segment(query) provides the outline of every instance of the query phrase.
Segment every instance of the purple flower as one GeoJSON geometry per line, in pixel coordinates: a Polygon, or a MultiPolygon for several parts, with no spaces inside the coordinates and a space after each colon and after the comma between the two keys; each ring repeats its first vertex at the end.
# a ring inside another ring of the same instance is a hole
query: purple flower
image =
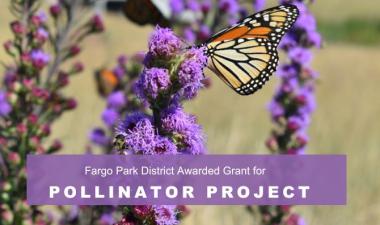
{"type": "Polygon", "coordinates": [[[39,49],[35,50],[32,50],[30,54],[30,57],[34,66],[38,69],[42,69],[44,67],[48,64],[50,60],[50,56],[41,50],[39,49]]]}
{"type": "Polygon", "coordinates": [[[177,154],[177,148],[175,144],[166,137],[157,136],[154,150],[155,154],[177,154]]]}
{"type": "Polygon", "coordinates": [[[12,109],[10,104],[9,104],[7,100],[6,93],[4,91],[0,90],[0,116],[6,116],[10,113],[12,109]]]}
{"type": "Polygon", "coordinates": [[[90,25],[91,31],[94,32],[100,32],[104,31],[105,27],[104,28],[104,23],[102,17],[98,14],[95,15],[91,18],[89,23],[90,25]]]}
{"type": "Polygon", "coordinates": [[[187,8],[188,8],[194,12],[198,12],[200,9],[200,5],[198,1],[196,0],[187,0],[187,8]]]}
{"type": "Polygon", "coordinates": [[[159,94],[160,93],[167,90],[170,86],[171,82],[170,81],[170,77],[167,69],[158,68],[152,67],[154,68],[145,69],[141,75],[140,78],[136,84],[137,93],[139,93],[139,97],[144,100],[146,97],[156,99],[159,94]]]}
{"type": "Polygon", "coordinates": [[[268,107],[268,108],[271,113],[272,119],[276,120],[279,117],[283,116],[285,112],[285,111],[282,105],[275,101],[271,101],[268,107]]]}
{"type": "Polygon", "coordinates": [[[35,34],[35,38],[40,42],[44,42],[48,39],[49,35],[49,34],[44,28],[40,27],[39,27],[36,32],[35,34]]]}
{"type": "Polygon", "coordinates": [[[51,5],[49,9],[51,15],[55,18],[59,16],[62,10],[62,9],[59,3],[56,3],[58,4],[51,5]]]}
{"type": "Polygon", "coordinates": [[[238,13],[239,9],[239,5],[237,1],[235,0],[222,0],[220,1],[219,2],[219,8],[224,12],[226,12],[233,15],[238,13]]]}
{"type": "Polygon", "coordinates": [[[110,142],[110,140],[108,136],[107,138],[105,131],[103,129],[99,128],[96,128],[92,130],[89,135],[89,139],[92,140],[90,141],[101,146],[107,146],[110,142]]]}
{"type": "Polygon", "coordinates": [[[99,220],[100,224],[109,225],[114,224],[116,222],[113,217],[112,214],[113,213],[103,213],[100,218],[99,220]]]}
{"type": "Polygon", "coordinates": [[[254,8],[256,12],[259,11],[263,10],[266,2],[266,0],[254,0],[254,8]]]}
{"type": "Polygon", "coordinates": [[[47,21],[48,17],[45,11],[39,11],[36,15],[39,20],[41,23],[45,23],[47,21]]]}
{"type": "Polygon", "coordinates": [[[127,63],[128,57],[125,55],[120,55],[117,60],[119,65],[123,66],[127,63]]]}
{"type": "Polygon", "coordinates": [[[181,65],[178,74],[179,83],[180,83],[182,87],[181,91],[184,98],[189,99],[195,97],[199,89],[203,87],[202,81],[204,77],[203,74],[203,69],[196,61],[192,60],[185,60],[181,65]]]}
{"type": "Polygon", "coordinates": [[[153,206],[152,206],[154,213],[154,217],[157,224],[158,225],[175,225],[179,223],[176,216],[178,212],[176,210],[176,206],[162,205],[155,205],[153,206]]]}
{"type": "Polygon", "coordinates": [[[179,39],[174,34],[170,29],[157,26],[155,30],[152,34],[149,41],[149,50],[152,55],[155,56],[171,57],[172,56],[180,49],[181,45],[181,43],[179,39]]]}
{"type": "Polygon", "coordinates": [[[312,55],[311,51],[306,49],[302,47],[296,47],[289,50],[289,58],[293,60],[298,63],[303,64],[308,64],[312,59],[312,55]]]}
{"type": "Polygon", "coordinates": [[[107,106],[112,108],[119,109],[126,105],[126,99],[124,94],[123,91],[117,91],[110,94],[107,99],[107,106]]]}
{"type": "Polygon", "coordinates": [[[121,66],[119,65],[117,66],[113,69],[113,73],[120,79],[122,79],[125,74],[125,69],[121,66]]]}
{"type": "Polygon", "coordinates": [[[102,114],[102,119],[104,123],[108,126],[112,127],[119,118],[119,116],[118,112],[113,109],[109,108],[108,108],[104,110],[102,114]]]}
{"type": "Polygon", "coordinates": [[[295,27],[302,29],[305,29],[307,31],[314,31],[316,28],[316,21],[312,14],[308,13],[301,13],[295,24],[295,27]]]}
{"type": "Polygon", "coordinates": [[[212,2],[209,0],[204,0],[201,4],[201,8],[203,12],[203,13],[207,13],[211,10],[212,6],[212,2]]]}
{"type": "Polygon", "coordinates": [[[183,35],[186,40],[192,43],[194,43],[196,39],[196,36],[192,28],[190,27],[188,27],[183,30],[183,35]]]}
{"type": "Polygon", "coordinates": [[[205,25],[201,25],[200,30],[199,28],[199,33],[198,33],[200,41],[201,40],[208,40],[206,39],[210,38],[211,34],[211,30],[210,30],[209,26],[205,25]]]}
{"type": "Polygon", "coordinates": [[[184,7],[183,1],[173,0],[170,1],[170,6],[173,13],[173,14],[177,14],[181,13],[184,9],[185,5],[184,7]]]}
{"type": "Polygon", "coordinates": [[[128,150],[132,151],[135,154],[155,154],[156,134],[155,129],[150,120],[146,118],[142,118],[142,119],[136,122],[135,126],[131,129],[125,131],[125,142],[128,150]]]}
{"type": "Polygon", "coordinates": [[[285,79],[287,78],[296,77],[297,73],[297,69],[290,65],[282,64],[284,65],[279,65],[277,70],[276,75],[280,77],[281,78],[285,79]]]}
{"type": "Polygon", "coordinates": [[[301,118],[297,116],[292,116],[288,118],[287,128],[292,131],[296,131],[302,128],[306,125],[304,120],[301,118]]]}
{"type": "Polygon", "coordinates": [[[297,43],[294,39],[290,34],[286,34],[281,40],[279,44],[279,48],[287,50],[287,49],[291,48],[296,47],[297,43]]]}
{"type": "Polygon", "coordinates": [[[318,48],[321,47],[322,43],[322,39],[321,35],[316,31],[312,30],[307,32],[308,37],[306,38],[308,38],[308,42],[312,45],[318,47],[318,48]]]}
{"type": "Polygon", "coordinates": [[[120,123],[120,124],[117,131],[119,134],[123,134],[123,135],[129,130],[131,130],[135,128],[138,122],[144,119],[146,119],[150,121],[152,121],[152,118],[149,116],[141,112],[136,112],[126,116],[125,120],[120,123]]]}
{"type": "Polygon", "coordinates": [[[189,59],[193,60],[198,63],[200,67],[204,68],[207,64],[208,57],[207,56],[205,53],[205,48],[203,47],[199,47],[201,48],[193,48],[189,49],[186,53],[186,58],[189,59]]]}
{"type": "Polygon", "coordinates": [[[205,148],[204,137],[202,132],[202,128],[197,124],[194,116],[185,113],[182,108],[177,106],[173,106],[165,111],[161,119],[162,127],[165,131],[169,132],[174,134],[174,137],[178,143],[179,149],[178,151],[180,152],[192,154],[201,154],[205,152],[205,148]]]}

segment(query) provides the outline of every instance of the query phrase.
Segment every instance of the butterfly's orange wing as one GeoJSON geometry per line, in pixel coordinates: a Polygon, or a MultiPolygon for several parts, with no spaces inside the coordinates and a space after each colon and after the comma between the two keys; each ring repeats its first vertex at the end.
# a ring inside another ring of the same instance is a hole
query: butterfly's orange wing
{"type": "Polygon", "coordinates": [[[213,36],[206,44],[209,58],[208,63],[209,68],[213,71],[224,81],[239,94],[246,95],[251,94],[261,88],[275,70],[278,62],[277,50],[276,49],[279,42],[285,33],[294,23],[299,13],[297,8],[292,5],[281,5],[252,15],[246,18],[235,25],[220,32],[213,36]]]}
{"type": "Polygon", "coordinates": [[[120,82],[118,78],[113,72],[113,71],[106,69],[101,69],[95,72],[95,76],[96,80],[98,93],[103,97],[106,97],[112,92],[119,86],[120,82]]]}

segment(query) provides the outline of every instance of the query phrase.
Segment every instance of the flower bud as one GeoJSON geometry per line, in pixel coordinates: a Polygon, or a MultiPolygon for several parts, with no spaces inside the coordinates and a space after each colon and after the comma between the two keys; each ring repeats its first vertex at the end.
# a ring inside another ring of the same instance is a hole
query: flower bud
{"type": "Polygon", "coordinates": [[[100,32],[104,31],[105,27],[104,29],[104,24],[102,19],[100,15],[97,14],[95,15],[90,19],[90,23],[91,31],[94,32],[100,32]]]}
{"type": "Polygon", "coordinates": [[[22,35],[26,33],[27,29],[20,21],[15,21],[11,23],[11,28],[12,32],[16,35],[22,35]]]}
{"type": "Polygon", "coordinates": [[[14,152],[10,152],[7,157],[9,163],[11,163],[13,165],[19,165],[21,161],[20,155],[18,153],[14,152]]]}
{"type": "Polygon", "coordinates": [[[69,50],[69,54],[71,57],[75,56],[79,54],[81,50],[79,46],[78,45],[75,45],[71,46],[69,50]]]}
{"type": "Polygon", "coordinates": [[[84,66],[81,62],[78,62],[74,63],[74,64],[71,70],[71,74],[78,73],[82,72],[84,70],[84,66]]]}
{"type": "Polygon", "coordinates": [[[36,124],[38,120],[38,116],[35,114],[30,114],[28,117],[28,123],[32,125],[35,125],[36,124]]]}
{"type": "Polygon", "coordinates": [[[140,206],[134,206],[133,211],[133,212],[136,216],[140,218],[144,218],[148,216],[151,212],[151,208],[148,206],[142,205],[140,206]]]}
{"type": "Polygon", "coordinates": [[[27,129],[26,125],[22,123],[21,123],[17,125],[16,128],[17,132],[21,134],[22,134],[26,133],[27,129]]]}
{"type": "Polygon", "coordinates": [[[71,98],[67,100],[66,103],[66,109],[71,110],[76,108],[77,106],[77,101],[75,99],[71,98]]]}
{"type": "Polygon", "coordinates": [[[49,9],[50,13],[53,18],[57,18],[61,13],[62,12],[62,8],[61,8],[60,4],[56,3],[58,4],[51,5],[49,9]]]}

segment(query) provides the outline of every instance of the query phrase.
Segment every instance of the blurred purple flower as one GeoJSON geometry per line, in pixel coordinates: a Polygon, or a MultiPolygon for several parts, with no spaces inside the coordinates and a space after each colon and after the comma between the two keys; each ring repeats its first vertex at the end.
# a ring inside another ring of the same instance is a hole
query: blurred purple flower
{"type": "Polygon", "coordinates": [[[311,51],[302,47],[296,47],[290,49],[288,54],[290,59],[291,59],[298,63],[303,64],[307,64],[311,61],[313,56],[312,55],[311,51]]]}
{"type": "Polygon", "coordinates": [[[107,99],[107,106],[111,108],[119,109],[126,105],[126,99],[124,94],[123,91],[117,91],[110,94],[107,99]]]}
{"type": "Polygon", "coordinates": [[[192,43],[195,42],[196,38],[196,34],[195,33],[191,27],[186,27],[183,31],[183,35],[186,40],[192,43]]]}
{"type": "Polygon", "coordinates": [[[100,225],[110,225],[115,223],[116,222],[113,217],[112,213],[103,213],[100,218],[99,221],[100,225]]]}
{"type": "Polygon", "coordinates": [[[36,32],[35,34],[35,38],[40,42],[42,43],[46,41],[49,37],[49,33],[44,29],[45,28],[39,27],[36,32]]]}
{"type": "Polygon", "coordinates": [[[265,6],[266,0],[254,0],[254,8],[256,12],[259,11],[263,10],[265,6]]]}
{"type": "Polygon", "coordinates": [[[206,40],[210,38],[211,34],[211,28],[210,30],[209,26],[205,25],[201,25],[200,30],[199,28],[199,33],[198,33],[200,41],[201,40],[206,40]]]}
{"type": "Polygon", "coordinates": [[[224,12],[226,12],[230,14],[237,14],[239,10],[239,5],[237,1],[235,0],[220,0],[219,3],[219,9],[224,12]]]}
{"type": "Polygon", "coordinates": [[[112,127],[119,118],[119,116],[118,112],[113,109],[109,108],[108,108],[104,110],[102,114],[102,119],[104,123],[108,126],[112,127]]]}
{"type": "Polygon", "coordinates": [[[0,116],[6,116],[10,113],[12,109],[10,104],[9,103],[7,99],[6,94],[4,91],[0,90],[0,116]]]}
{"type": "Polygon", "coordinates": [[[198,1],[199,0],[187,0],[186,2],[187,8],[191,9],[190,10],[194,12],[198,12],[201,8],[200,9],[200,5],[198,1]]]}
{"type": "Polygon", "coordinates": [[[105,131],[103,129],[99,128],[96,128],[92,130],[89,136],[90,141],[101,146],[107,146],[110,142],[110,140],[108,136],[107,138],[105,131]]]}
{"type": "Polygon", "coordinates": [[[34,66],[39,69],[41,69],[47,65],[49,63],[50,59],[50,55],[49,55],[41,50],[39,49],[35,49],[37,50],[32,50],[30,54],[30,57],[34,66]]]}
{"type": "Polygon", "coordinates": [[[182,0],[170,0],[170,6],[173,14],[177,14],[181,13],[184,9],[185,8],[184,4],[182,0]]]}

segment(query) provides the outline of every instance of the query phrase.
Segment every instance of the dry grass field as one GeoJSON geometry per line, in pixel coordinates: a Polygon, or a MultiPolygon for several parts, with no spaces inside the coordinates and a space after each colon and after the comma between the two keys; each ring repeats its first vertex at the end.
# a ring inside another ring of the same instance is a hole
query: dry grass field
{"type": "MultiPolygon", "coordinates": [[[[380,224],[380,177],[377,171],[380,157],[380,123],[378,119],[380,112],[380,62],[380,46],[366,46],[327,42],[322,50],[315,50],[314,68],[320,73],[317,88],[318,108],[314,115],[310,131],[311,141],[307,153],[326,154],[348,154],[348,206],[300,206],[296,208],[305,217],[308,225],[341,225],[380,224]]],[[[232,92],[215,75],[207,74],[212,77],[213,87],[202,92],[196,100],[186,104],[187,110],[197,115],[207,134],[209,153],[230,154],[267,153],[264,142],[272,126],[266,108],[278,81],[274,76],[268,86],[253,96],[241,97],[232,92]]],[[[130,24],[120,17],[112,15],[106,15],[107,34],[89,39],[81,56],[87,66],[86,72],[75,78],[66,91],[77,98],[79,102],[78,109],[65,115],[53,128],[53,136],[62,138],[65,145],[64,153],[82,153],[87,142],[87,134],[91,127],[101,124],[98,118],[105,104],[95,93],[95,85],[91,71],[103,65],[113,65],[115,57],[120,53],[130,53],[146,49],[146,38],[152,28],[148,27],[141,28],[130,24]]],[[[380,19],[378,11],[380,4],[373,0],[357,1],[330,0],[316,2],[312,9],[321,20],[342,20],[349,17],[364,17],[380,19]]],[[[234,224],[245,225],[254,224],[254,220],[245,210],[243,206],[193,206],[191,214],[184,220],[184,224],[230,225],[234,224]]],[[[0,1],[0,42],[4,41],[9,34],[8,23],[10,16],[6,10],[6,1],[0,1]]],[[[0,51],[0,59],[4,59],[4,55],[0,51]]]]}

